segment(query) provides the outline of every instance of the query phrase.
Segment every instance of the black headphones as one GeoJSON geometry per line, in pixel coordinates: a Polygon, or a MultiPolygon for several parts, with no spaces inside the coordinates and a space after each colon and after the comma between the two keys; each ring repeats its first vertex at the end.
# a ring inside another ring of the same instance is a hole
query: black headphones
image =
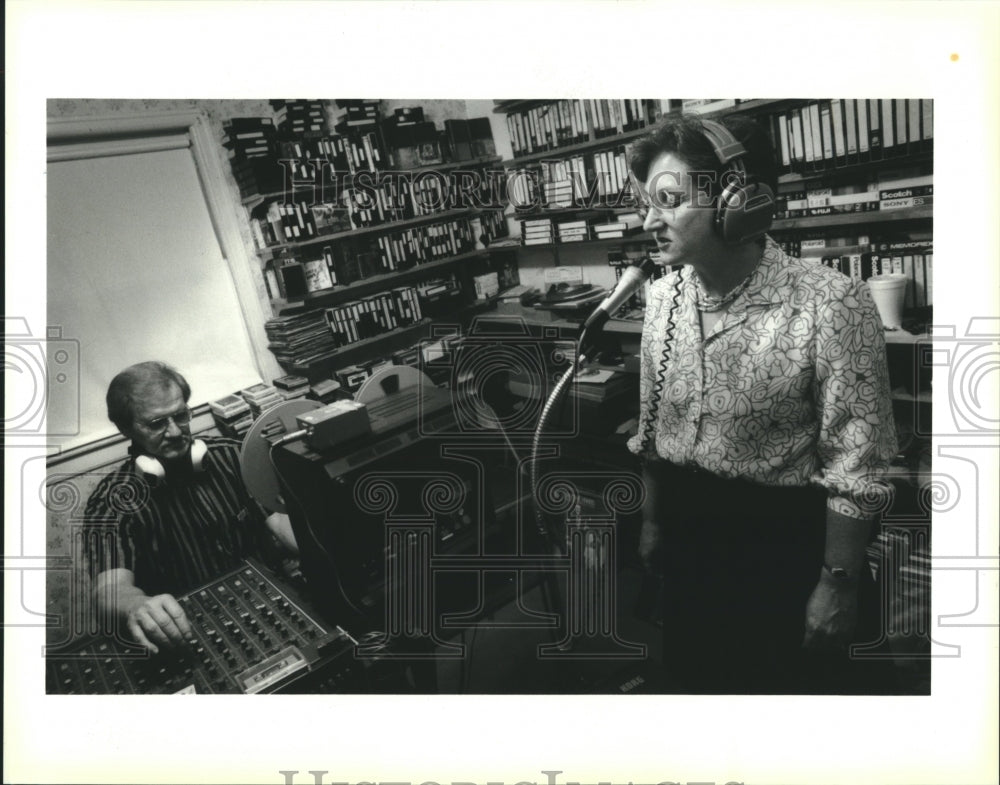
{"type": "Polygon", "coordinates": [[[775,209],[775,194],[768,184],[750,181],[742,159],[747,151],[728,129],[720,123],[710,120],[702,120],[703,134],[713,146],[717,158],[722,165],[731,165],[731,170],[738,175],[730,178],[719,197],[715,214],[715,226],[721,238],[728,243],[737,244],[760,237],[771,227],[775,209]]]}

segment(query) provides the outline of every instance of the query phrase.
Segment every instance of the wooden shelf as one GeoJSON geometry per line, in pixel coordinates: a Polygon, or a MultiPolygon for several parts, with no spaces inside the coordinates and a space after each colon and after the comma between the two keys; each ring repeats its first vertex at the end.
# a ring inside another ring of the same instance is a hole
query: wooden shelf
{"type": "Polygon", "coordinates": [[[636,206],[577,206],[544,208],[518,212],[516,208],[512,217],[517,220],[532,220],[551,217],[556,218],[564,216],[574,216],[584,213],[604,214],[616,212],[636,212],[636,206]]]}
{"type": "Polygon", "coordinates": [[[350,364],[358,355],[370,351],[373,347],[385,345],[391,347],[385,351],[392,351],[412,345],[415,338],[427,331],[428,327],[437,321],[446,323],[495,307],[495,302],[491,300],[478,300],[455,309],[453,314],[435,319],[426,317],[410,325],[380,334],[339,348],[318,359],[306,364],[289,364],[284,366],[289,372],[305,375],[311,379],[321,374],[328,373],[335,368],[350,364]]]}
{"type": "MultiPolygon", "coordinates": [[[[528,153],[503,162],[503,166],[512,167],[534,163],[546,159],[557,159],[568,155],[623,143],[648,133],[656,123],[633,130],[539,152],[528,153]]],[[[757,111],[793,101],[795,99],[756,99],[726,109],[698,115],[710,118],[736,113],[757,111]]],[[[494,113],[505,114],[556,102],[564,99],[533,99],[507,101],[495,106],[494,113]]]]}
{"type": "Polygon", "coordinates": [[[857,163],[811,172],[798,172],[781,174],[778,178],[778,185],[818,185],[824,182],[856,181],[859,176],[865,176],[876,170],[887,169],[909,169],[933,163],[933,150],[929,149],[924,151],[913,153],[903,157],[884,158],[862,163],[857,163]]]}
{"type": "Polygon", "coordinates": [[[409,334],[416,334],[422,331],[433,321],[427,317],[412,324],[355,342],[331,351],[322,357],[307,363],[289,363],[286,367],[290,372],[307,374],[316,370],[320,367],[328,367],[333,368],[341,358],[347,354],[369,347],[383,341],[409,334]]]}
{"type": "Polygon", "coordinates": [[[537,98],[535,99],[512,99],[495,102],[492,112],[495,114],[504,114],[533,108],[540,105],[550,104],[555,103],[561,100],[570,100],[563,98],[537,98]]]}
{"type": "Polygon", "coordinates": [[[799,99],[794,99],[785,98],[781,99],[752,99],[727,108],[705,113],[693,112],[689,111],[683,114],[696,115],[703,117],[710,118],[722,117],[743,112],[753,112],[768,109],[775,109],[784,104],[797,103],[799,99]]]}
{"type": "MultiPolygon", "coordinates": [[[[265,203],[280,201],[287,194],[284,189],[280,191],[272,192],[245,197],[240,200],[242,204],[252,211],[258,206],[265,203]]],[[[336,172],[336,180],[325,183],[322,180],[314,187],[325,191],[327,185],[333,187],[342,185],[345,181],[340,178],[347,173],[336,172]]],[[[308,187],[303,185],[300,190],[306,191],[308,187]]]]}
{"type": "Polygon", "coordinates": [[[514,168],[547,159],[557,160],[573,154],[590,150],[619,145],[648,133],[652,126],[646,126],[639,129],[612,135],[575,144],[556,148],[542,152],[530,153],[503,161],[503,167],[514,168]]]}
{"type": "Polygon", "coordinates": [[[520,250],[528,251],[538,249],[542,250],[563,249],[571,249],[575,247],[603,247],[626,244],[640,244],[654,242],[644,232],[635,235],[619,238],[594,239],[565,243],[550,243],[530,245],[521,245],[513,246],[520,250]]]}
{"type": "Polygon", "coordinates": [[[418,174],[426,172],[441,171],[450,171],[465,168],[472,168],[501,162],[501,156],[488,156],[462,161],[458,161],[436,164],[432,164],[406,169],[387,169],[379,170],[379,174],[394,174],[398,175],[405,174],[418,174]]]}
{"type": "MultiPolygon", "coordinates": [[[[754,111],[775,107],[780,104],[794,102],[798,99],[786,99],[755,99],[746,101],[735,106],[709,113],[704,113],[704,116],[711,117],[741,112],[754,111]]],[[[537,98],[535,99],[516,99],[506,100],[495,103],[492,113],[499,114],[505,114],[533,108],[540,105],[551,104],[563,100],[574,100],[563,98],[553,98],[543,99],[537,98]]]]}
{"type": "Polygon", "coordinates": [[[915,208],[887,211],[875,211],[856,213],[835,214],[819,216],[808,216],[799,218],[781,219],[775,221],[770,231],[775,232],[803,229],[812,229],[833,226],[878,224],[931,219],[933,215],[933,205],[915,208]]]}
{"type": "Polygon", "coordinates": [[[471,259],[488,256],[488,250],[477,250],[417,265],[408,269],[388,272],[362,279],[349,284],[308,294],[301,303],[289,304],[280,311],[280,315],[292,315],[331,306],[345,300],[362,297],[374,291],[381,290],[387,285],[396,286],[416,279],[440,269],[471,259]]]}
{"type": "MultiPolygon", "coordinates": [[[[386,175],[416,175],[427,172],[444,172],[466,168],[474,168],[495,163],[499,164],[502,159],[498,156],[491,156],[462,161],[433,164],[407,169],[381,169],[376,172],[351,173],[347,172],[334,172],[335,180],[329,183],[330,186],[343,186],[349,184],[353,179],[361,174],[370,175],[377,178],[386,175]]],[[[243,198],[242,203],[252,210],[262,203],[281,200],[287,193],[283,191],[265,193],[243,198]]],[[[308,186],[303,186],[302,191],[308,191],[308,186]]]]}
{"type": "MultiPolygon", "coordinates": [[[[521,252],[533,250],[571,259],[574,247],[599,249],[643,246],[651,241],[646,233],[637,233],[620,238],[590,239],[583,242],[497,245],[396,271],[387,272],[312,294],[296,302],[271,301],[277,313],[288,315],[316,311],[439,274],[461,264],[488,257],[492,251],[510,248],[521,252]]],[[[495,156],[403,169],[389,169],[354,174],[335,172],[337,191],[364,173],[375,179],[384,175],[415,175],[436,171],[445,173],[464,169],[537,167],[544,160],[563,160],[582,153],[618,148],[649,133],[655,123],[631,131],[594,138],[595,130],[590,126],[588,140],[505,159],[495,156]]],[[[345,346],[312,363],[287,367],[311,376],[359,361],[361,357],[391,351],[414,343],[433,321],[460,320],[494,306],[492,301],[478,301],[466,306],[455,306],[455,313],[437,320],[426,318],[412,325],[345,346]]],[[[933,164],[933,149],[930,145],[912,154],[810,172],[785,173],[778,178],[783,193],[823,184],[833,186],[862,179],[875,172],[909,168],[921,171],[933,164]]],[[[849,226],[897,225],[903,229],[927,225],[933,220],[933,205],[904,210],[846,213],[775,220],[771,231],[776,233],[849,226]]],[[[474,208],[464,208],[272,245],[257,252],[262,262],[284,252],[399,232],[426,225],[470,218],[481,212],[474,208]]],[[[809,102],[797,98],[753,99],[732,107],[694,115],[715,119],[729,115],[766,116],[809,102]]],[[[584,214],[615,214],[635,209],[624,206],[539,208],[507,216],[519,220],[552,217],[553,221],[584,214]]],[[[503,115],[558,102],[558,97],[495,101],[492,113],[503,115]]],[[[631,342],[642,333],[643,320],[611,319],[603,329],[631,342]]],[[[915,335],[901,330],[883,333],[889,346],[909,346],[932,339],[927,334],[915,335]]],[[[282,191],[243,198],[242,203],[259,216],[269,202],[284,201],[286,194],[282,191]]],[[[929,392],[912,395],[899,388],[893,390],[893,400],[921,404],[930,402],[929,392]]],[[[553,320],[545,313],[536,317],[537,323],[575,331],[579,324],[564,318],[553,320]]],[[[826,252],[839,253],[845,249],[831,249],[826,252]]]]}
{"type": "Polygon", "coordinates": [[[490,315],[487,320],[493,319],[498,323],[509,323],[517,320],[524,323],[530,327],[547,328],[554,328],[559,330],[578,331],[580,326],[580,322],[559,318],[552,318],[549,311],[532,307],[521,307],[515,310],[507,310],[490,315]]]}
{"type": "Polygon", "coordinates": [[[806,259],[818,260],[826,256],[843,256],[847,255],[868,253],[873,249],[873,245],[871,243],[863,245],[839,246],[828,246],[821,248],[810,248],[804,249],[798,254],[799,258],[806,259]]]}
{"type": "Polygon", "coordinates": [[[450,220],[473,215],[477,212],[470,208],[456,210],[444,211],[414,218],[323,235],[311,239],[273,245],[259,251],[268,258],[272,258],[275,254],[285,250],[291,250],[348,239],[388,232],[399,231],[425,224],[450,220]]]}

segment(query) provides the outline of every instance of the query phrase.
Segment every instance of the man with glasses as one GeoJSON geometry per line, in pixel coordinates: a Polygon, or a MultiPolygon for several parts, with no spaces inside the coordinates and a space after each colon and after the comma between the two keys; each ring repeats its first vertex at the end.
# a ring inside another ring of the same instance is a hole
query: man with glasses
{"type": "Polygon", "coordinates": [[[182,643],[192,631],[176,598],[239,565],[243,558],[251,555],[275,563],[283,550],[294,551],[294,540],[286,516],[267,514],[248,493],[241,479],[239,441],[222,438],[193,439],[191,432],[190,387],[182,375],[162,362],[143,362],[125,369],[112,380],[106,398],[109,418],[131,442],[129,459],[101,481],[90,497],[86,510],[85,547],[98,610],[126,628],[133,638],[152,651],[182,643]]]}

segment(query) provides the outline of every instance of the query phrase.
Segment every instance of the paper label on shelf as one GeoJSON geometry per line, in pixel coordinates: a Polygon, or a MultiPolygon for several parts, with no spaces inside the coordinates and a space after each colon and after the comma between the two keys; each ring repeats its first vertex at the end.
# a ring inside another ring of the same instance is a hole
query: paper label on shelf
{"type": "Polygon", "coordinates": [[[583,279],[581,266],[560,266],[553,268],[544,269],[544,282],[548,285],[560,283],[582,283],[583,279]]]}

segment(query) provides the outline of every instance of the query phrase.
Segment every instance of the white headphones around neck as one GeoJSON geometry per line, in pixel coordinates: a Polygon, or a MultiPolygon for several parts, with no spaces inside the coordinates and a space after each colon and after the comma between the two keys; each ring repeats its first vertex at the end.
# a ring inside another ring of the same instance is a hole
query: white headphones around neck
{"type": "MultiPolygon", "coordinates": [[[[166,479],[166,470],[162,463],[155,457],[147,455],[137,455],[134,460],[137,473],[151,485],[155,487],[166,479]]],[[[198,438],[192,442],[189,452],[193,472],[203,472],[203,462],[208,450],[206,443],[198,438]]]]}

